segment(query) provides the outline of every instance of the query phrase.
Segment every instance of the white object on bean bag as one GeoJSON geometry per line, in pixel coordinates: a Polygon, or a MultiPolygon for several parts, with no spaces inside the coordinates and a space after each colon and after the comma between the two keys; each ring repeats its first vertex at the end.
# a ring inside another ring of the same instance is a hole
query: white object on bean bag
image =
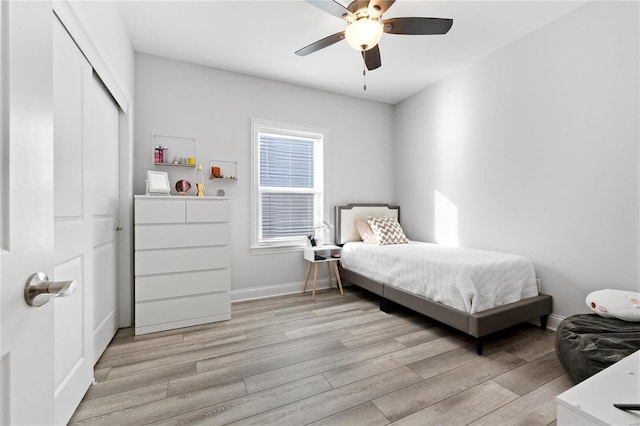
{"type": "Polygon", "coordinates": [[[601,316],[607,318],[617,318],[625,321],[636,322],[640,321],[640,293],[634,292],[610,289],[605,289],[592,292],[586,298],[586,304],[592,311],[601,316]]]}

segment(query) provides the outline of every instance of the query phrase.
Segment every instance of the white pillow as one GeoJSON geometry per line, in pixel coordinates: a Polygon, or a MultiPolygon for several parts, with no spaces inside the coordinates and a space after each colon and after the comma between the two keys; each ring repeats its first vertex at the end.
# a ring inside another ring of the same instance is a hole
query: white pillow
{"type": "Polygon", "coordinates": [[[609,289],[605,289],[592,292],[587,296],[586,301],[587,306],[595,313],[606,318],[615,318],[631,322],[636,322],[640,321],[640,293],[627,291],[609,289]]]}
{"type": "Polygon", "coordinates": [[[366,218],[358,218],[358,216],[355,220],[356,228],[361,238],[365,243],[370,244],[377,244],[376,238],[366,218]]]}

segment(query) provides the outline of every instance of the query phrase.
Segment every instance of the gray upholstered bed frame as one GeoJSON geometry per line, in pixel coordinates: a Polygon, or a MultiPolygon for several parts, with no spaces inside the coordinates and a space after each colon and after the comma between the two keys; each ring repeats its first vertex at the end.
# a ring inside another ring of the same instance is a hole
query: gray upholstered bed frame
{"type": "MultiPolygon", "coordinates": [[[[547,319],[552,310],[552,296],[543,294],[516,302],[473,314],[467,313],[383,283],[372,280],[342,267],[340,273],[343,281],[349,282],[380,296],[380,309],[385,312],[390,313],[391,302],[399,304],[475,337],[477,353],[481,355],[483,350],[484,337],[501,330],[539,317],[542,330],[546,329],[547,319]]],[[[399,220],[400,207],[383,204],[349,204],[344,206],[336,206],[336,244],[341,246],[348,242],[361,240],[353,222],[356,217],[381,216],[393,216],[399,220]]]]}

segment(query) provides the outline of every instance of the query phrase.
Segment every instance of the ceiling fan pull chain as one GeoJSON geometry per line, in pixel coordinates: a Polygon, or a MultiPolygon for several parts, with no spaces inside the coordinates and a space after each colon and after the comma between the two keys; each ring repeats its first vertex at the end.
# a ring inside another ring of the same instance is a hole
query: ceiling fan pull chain
{"type": "Polygon", "coordinates": [[[367,90],[366,81],[366,69],[363,69],[363,83],[364,81],[363,90],[365,91],[367,90]]]}
{"type": "Polygon", "coordinates": [[[363,72],[363,90],[365,91],[367,90],[366,85],[366,52],[363,48],[363,57],[364,61],[363,72]]]}

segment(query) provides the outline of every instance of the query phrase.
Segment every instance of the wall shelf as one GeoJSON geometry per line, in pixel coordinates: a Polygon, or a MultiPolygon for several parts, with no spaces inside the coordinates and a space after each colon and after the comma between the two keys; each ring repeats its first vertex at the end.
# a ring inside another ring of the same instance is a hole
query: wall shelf
{"type": "Polygon", "coordinates": [[[237,161],[211,160],[209,162],[209,179],[223,180],[228,181],[237,181],[237,161]]]}
{"type": "Polygon", "coordinates": [[[195,167],[195,138],[163,135],[157,134],[152,134],[152,161],[154,165],[161,166],[170,166],[195,167]],[[156,162],[153,154],[156,146],[167,147],[167,158],[162,162],[156,162]],[[194,164],[188,164],[188,158],[193,158],[194,164]],[[179,162],[174,164],[174,160],[179,162]]]}
{"type": "Polygon", "coordinates": [[[185,167],[194,168],[197,166],[194,164],[182,164],[164,163],[154,163],[156,162],[152,163],[157,166],[162,166],[181,167],[185,167]]]}

